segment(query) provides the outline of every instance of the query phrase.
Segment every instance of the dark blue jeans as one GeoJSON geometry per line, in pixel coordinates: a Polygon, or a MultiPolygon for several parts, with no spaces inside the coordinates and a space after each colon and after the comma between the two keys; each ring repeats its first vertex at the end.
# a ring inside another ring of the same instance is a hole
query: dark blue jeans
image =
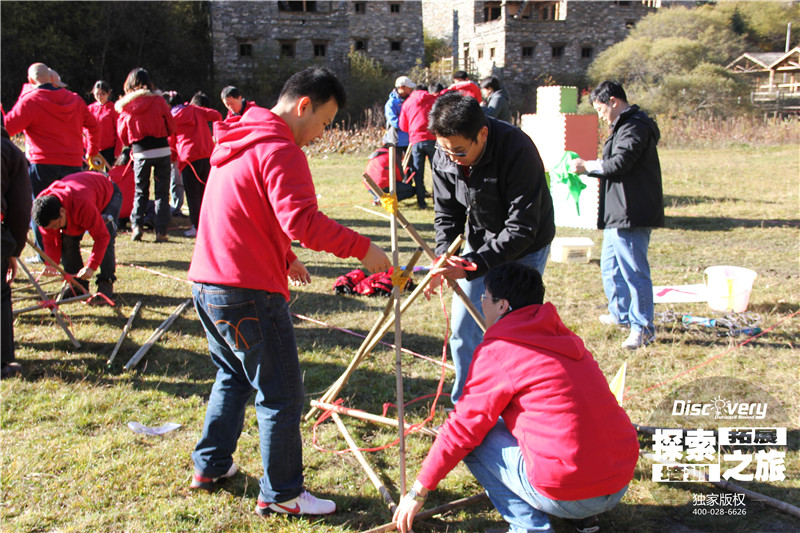
{"type": "Polygon", "coordinates": [[[418,202],[424,202],[426,193],[424,184],[425,166],[426,156],[431,163],[436,150],[434,140],[428,140],[415,143],[412,148],[409,172],[413,175],[416,193],[418,202]]]}
{"type": "MultiPolygon", "coordinates": [[[[117,184],[113,184],[114,190],[112,197],[101,213],[110,236],[110,240],[100,265],[96,281],[116,281],[115,270],[115,241],[122,201],[122,194],[117,184]]],[[[62,263],[65,271],[70,274],[76,274],[85,266],[81,255],[80,244],[83,235],[73,236],[62,234],[62,263]]]]}
{"type": "MultiPolygon", "coordinates": [[[[34,199],[45,189],[54,182],[68,175],[82,171],[82,167],[78,166],[77,167],[61,165],[41,164],[33,163],[29,165],[28,173],[32,188],[32,194],[34,199]]],[[[30,227],[33,231],[35,244],[41,249],[44,248],[41,234],[38,225],[31,219],[30,227]]]]}
{"type": "Polygon", "coordinates": [[[195,283],[193,289],[195,307],[206,333],[211,358],[217,368],[216,379],[209,398],[202,435],[192,455],[196,469],[208,477],[219,477],[227,472],[233,461],[233,454],[243,427],[246,404],[255,389],[255,409],[259,427],[260,445],[264,474],[260,481],[260,497],[263,502],[284,502],[300,495],[304,484],[300,424],[304,400],[304,392],[294,332],[287,302],[282,295],[256,290],[219,285],[195,283]]]}
{"type": "Polygon", "coordinates": [[[135,191],[133,210],[131,218],[135,226],[141,227],[146,213],[150,190],[150,177],[151,169],[153,170],[156,219],[155,225],[157,234],[165,235],[171,216],[171,210],[169,198],[171,177],[171,165],[169,156],[150,159],[134,159],[135,191]]]}

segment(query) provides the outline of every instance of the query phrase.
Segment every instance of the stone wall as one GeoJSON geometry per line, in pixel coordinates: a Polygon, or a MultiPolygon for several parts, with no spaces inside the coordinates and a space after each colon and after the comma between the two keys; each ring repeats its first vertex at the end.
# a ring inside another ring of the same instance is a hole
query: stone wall
{"type": "MultiPolygon", "coordinates": [[[[362,2],[331,0],[307,3],[314,7],[309,11],[281,10],[277,1],[241,2],[211,1],[211,19],[215,80],[217,86],[253,83],[258,77],[257,69],[268,69],[270,62],[296,63],[300,66],[313,61],[326,65],[341,76],[347,76],[348,62],[347,57],[358,41],[365,44],[367,55],[380,61],[386,70],[393,72],[409,69],[425,56],[422,32],[422,10],[420,1],[362,2]],[[396,5],[393,13],[391,5],[396,5]]],[[[298,5],[302,2],[283,2],[283,5],[298,5]]]]}

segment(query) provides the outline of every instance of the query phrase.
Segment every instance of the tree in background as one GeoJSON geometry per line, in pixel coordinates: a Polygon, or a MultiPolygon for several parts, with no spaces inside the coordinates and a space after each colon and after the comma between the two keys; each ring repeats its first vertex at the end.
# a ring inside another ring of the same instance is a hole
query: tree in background
{"type": "Polygon", "coordinates": [[[725,65],[749,49],[783,51],[783,43],[776,49],[779,34],[784,35],[788,21],[800,22],[800,9],[796,3],[740,2],[727,2],[694,8],[678,7],[663,9],[642,19],[626,39],[600,54],[590,67],[588,74],[595,84],[605,79],[617,79],[625,87],[631,101],[656,114],[678,116],[688,113],[724,116],[741,112],[742,108],[738,105],[749,93],[746,81],[725,70],[725,65]]]}
{"type": "Polygon", "coordinates": [[[4,109],[9,109],[15,103],[31,63],[41,61],[56,70],[73,91],[86,96],[97,79],[108,80],[118,97],[122,92],[122,85],[127,74],[132,68],[141,66],[147,69],[160,88],[177,90],[188,96],[198,90],[212,91],[212,56],[208,2],[147,2],[129,1],[107,2],[36,2],[2,1],[0,5],[0,84],[4,109]]]}

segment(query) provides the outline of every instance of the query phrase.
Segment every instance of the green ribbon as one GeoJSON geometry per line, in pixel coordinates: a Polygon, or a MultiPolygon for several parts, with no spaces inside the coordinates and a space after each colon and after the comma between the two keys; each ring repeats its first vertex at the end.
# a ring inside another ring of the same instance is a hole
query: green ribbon
{"type": "Polygon", "coordinates": [[[571,172],[571,162],[579,157],[577,153],[570,151],[566,151],[560,160],[549,172],[551,180],[555,179],[557,183],[567,184],[569,196],[574,199],[578,216],[580,216],[580,212],[579,201],[582,190],[587,187],[583,182],[577,173],[571,172]]]}

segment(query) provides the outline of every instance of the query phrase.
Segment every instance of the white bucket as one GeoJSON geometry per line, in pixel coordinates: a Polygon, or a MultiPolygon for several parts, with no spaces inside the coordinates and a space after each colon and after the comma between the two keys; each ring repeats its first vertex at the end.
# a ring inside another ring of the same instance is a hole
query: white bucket
{"type": "Polygon", "coordinates": [[[733,311],[739,313],[746,311],[754,280],[757,276],[756,272],[746,268],[731,266],[714,266],[704,269],[704,283],[706,287],[708,298],[708,303],[711,309],[719,311],[733,311]]]}

